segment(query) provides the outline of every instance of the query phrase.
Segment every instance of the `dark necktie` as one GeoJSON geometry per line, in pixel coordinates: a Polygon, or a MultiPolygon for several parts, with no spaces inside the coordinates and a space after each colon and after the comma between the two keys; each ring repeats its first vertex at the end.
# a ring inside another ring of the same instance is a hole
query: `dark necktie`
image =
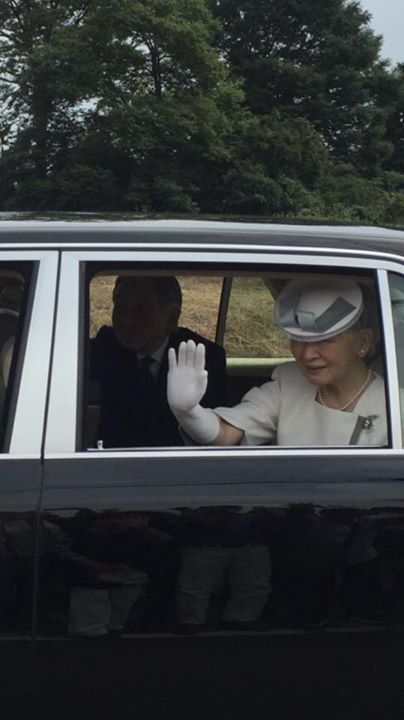
{"type": "Polygon", "coordinates": [[[142,382],[145,387],[149,387],[155,384],[155,378],[151,369],[155,361],[151,356],[145,356],[139,359],[138,358],[139,377],[141,378],[142,382]]]}

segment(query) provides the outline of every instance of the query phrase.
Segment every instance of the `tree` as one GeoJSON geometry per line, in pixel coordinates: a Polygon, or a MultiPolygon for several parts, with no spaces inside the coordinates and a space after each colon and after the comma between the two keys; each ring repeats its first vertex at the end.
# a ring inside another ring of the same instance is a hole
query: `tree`
{"type": "Polygon", "coordinates": [[[56,151],[54,145],[62,133],[64,145],[77,120],[77,105],[89,95],[95,63],[79,63],[77,58],[84,58],[83,40],[80,36],[90,5],[89,0],[0,0],[0,100],[3,115],[10,129],[9,142],[14,142],[16,148],[23,147],[26,155],[26,170],[30,166],[35,177],[45,177],[52,157],[56,151]]]}
{"type": "MultiPolygon", "coordinates": [[[[360,3],[338,0],[208,0],[209,5],[222,24],[218,39],[223,55],[230,64],[235,74],[242,77],[249,105],[254,113],[265,114],[277,109],[285,112],[291,117],[303,117],[311,122],[314,128],[323,138],[327,146],[340,160],[356,163],[366,132],[368,137],[374,132],[379,139],[384,134],[380,124],[381,110],[378,106],[374,75],[386,71],[386,66],[379,60],[380,40],[369,28],[369,14],[361,9],[360,3]]],[[[387,143],[378,146],[377,165],[391,152],[387,143]]]]}
{"type": "Polygon", "coordinates": [[[125,179],[121,175],[124,206],[129,209],[184,210],[196,209],[201,170],[207,158],[228,153],[222,140],[230,121],[230,109],[241,102],[242,96],[236,84],[228,80],[226,69],[212,45],[212,38],[218,27],[202,0],[148,0],[141,2],[122,2],[110,26],[111,32],[103,51],[108,69],[103,75],[99,88],[99,98],[90,119],[90,133],[108,140],[118,153],[126,156],[125,179]]]}
{"type": "Polygon", "coordinates": [[[12,133],[2,167],[7,174],[7,202],[36,208],[41,203],[38,193],[44,192],[44,202],[61,207],[97,200],[89,185],[86,201],[85,181],[110,182],[108,172],[115,177],[117,192],[112,193],[116,206],[128,209],[151,209],[196,208],[200,173],[205,160],[229,155],[223,140],[232,121],[230,113],[243,99],[237,84],[228,80],[227,72],[211,42],[218,25],[202,0],[101,0],[97,3],[60,0],[0,0],[0,19],[3,29],[3,58],[0,76],[0,101],[7,110],[12,133]],[[81,193],[74,194],[67,178],[80,178],[81,193]]]}
{"type": "MultiPolygon", "coordinates": [[[[393,151],[389,163],[389,169],[404,174],[404,62],[396,67],[390,78],[390,93],[387,102],[389,110],[386,122],[387,128],[387,139],[392,143],[393,151]]],[[[401,186],[404,187],[404,177],[401,180],[401,186]]]]}

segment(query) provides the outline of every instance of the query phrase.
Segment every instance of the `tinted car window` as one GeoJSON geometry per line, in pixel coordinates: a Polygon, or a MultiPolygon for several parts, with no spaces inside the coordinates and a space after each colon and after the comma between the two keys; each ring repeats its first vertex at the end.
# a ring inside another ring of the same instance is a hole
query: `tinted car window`
{"type": "Polygon", "coordinates": [[[21,354],[20,341],[25,314],[25,300],[29,282],[27,267],[23,272],[12,265],[0,265],[0,429],[1,446],[4,451],[6,429],[10,414],[10,405],[13,389],[17,383],[16,372],[18,358],[21,354]]]}

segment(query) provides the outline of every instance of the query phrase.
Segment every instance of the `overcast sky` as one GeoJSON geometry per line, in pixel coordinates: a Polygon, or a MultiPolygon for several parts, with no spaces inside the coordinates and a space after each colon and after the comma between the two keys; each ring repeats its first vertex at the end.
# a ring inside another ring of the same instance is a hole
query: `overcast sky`
{"type": "Polygon", "coordinates": [[[404,0],[360,0],[363,8],[372,14],[371,27],[378,34],[383,35],[382,57],[391,59],[394,66],[397,62],[404,62],[404,0]]]}

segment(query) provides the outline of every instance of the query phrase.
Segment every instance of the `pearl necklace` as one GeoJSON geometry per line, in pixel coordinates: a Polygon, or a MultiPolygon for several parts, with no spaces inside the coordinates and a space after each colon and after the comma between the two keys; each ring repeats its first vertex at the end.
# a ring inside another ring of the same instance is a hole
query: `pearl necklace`
{"type": "MultiPolygon", "coordinates": [[[[343,405],[335,409],[339,411],[344,411],[348,409],[359,397],[364,391],[370,383],[373,377],[373,372],[369,368],[365,381],[352,397],[351,396],[350,400],[343,405]]],[[[318,388],[317,397],[320,404],[325,407],[329,407],[323,398],[322,389],[318,388]]]]}

